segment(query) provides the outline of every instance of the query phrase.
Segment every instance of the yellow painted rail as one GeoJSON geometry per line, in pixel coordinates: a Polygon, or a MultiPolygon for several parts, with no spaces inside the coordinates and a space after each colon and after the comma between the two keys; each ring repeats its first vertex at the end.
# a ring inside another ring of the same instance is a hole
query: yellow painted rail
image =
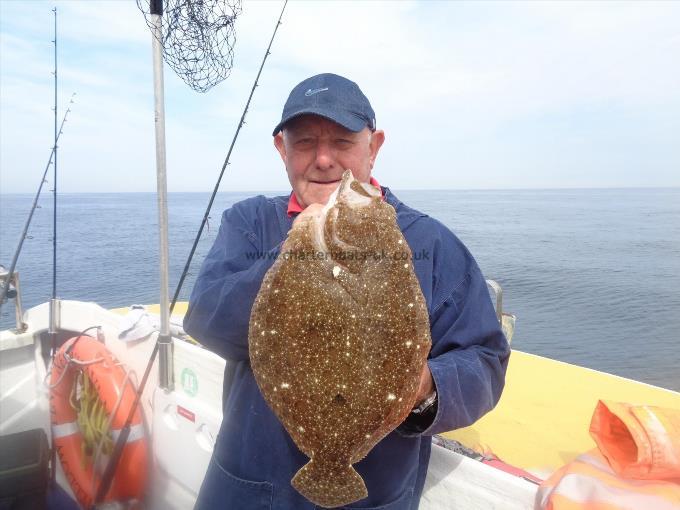
{"type": "Polygon", "coordinates": [[[596,447],[588,432],[591,418],[598,399],[605,399],[636,404],[653,405],[680,409],[680,393],[597,371],[518,351],[513,350],[508,367],[505,390],[497,407],[473,425],[444,435],[480,452],[492,452],[505,462],[524,469],[540,476],[546,476],[581,453],[596,447]]]}

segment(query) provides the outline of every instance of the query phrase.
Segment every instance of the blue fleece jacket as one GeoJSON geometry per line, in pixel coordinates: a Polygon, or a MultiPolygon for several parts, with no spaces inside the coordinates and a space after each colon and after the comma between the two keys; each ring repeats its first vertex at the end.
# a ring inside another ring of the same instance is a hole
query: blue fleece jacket
{"type": "MultiPolygon", "coordinates": [[[[248,335],[250,311],[265,274],[272,265],[294,220],[287,213],[288,196],[269,198],[257,196],[238,203],[224,212],[219,233],[204,262],[192,293],[184,325],[186,331],[215,353],[236,363],[233,378],[225,382],[223,421],[211,462],[195,507],[203,509],[274,510],[313,510],[315,506],[300,495],[290,484],[291,477],[309,460],[298,449],[262,397],[249,364],[248,335]]],[[[346,507],[387,510],[416,510],[422,492],[430,455],[431,435],[470,425],[495,406],[502,391],[510,348],[500,329],[483,276],[472,256],[459,239],[441,223],[403,204],[387,188],[383,188],[386,201],[396,209],[398,223],[414,255],[414,268],[427,303],[431,328],[432,346],[428,361],[438,395],[437,408],[425,425],[409,426],[408,422],[388,435],[361,461],[354,466],[366,483],[369,497],[346,507]]]]}

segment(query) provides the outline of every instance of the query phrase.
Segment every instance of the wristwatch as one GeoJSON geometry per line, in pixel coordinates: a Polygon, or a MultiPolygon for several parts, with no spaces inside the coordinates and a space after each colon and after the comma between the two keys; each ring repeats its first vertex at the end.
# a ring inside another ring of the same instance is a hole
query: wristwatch
{"type": "Polygon", "coordinates": [[[410,412],[413,414],[421,414],[431,408],[436,403],[437,399],[437,393],[434,389],[431,394],[425,399],[416,407],[410,412]]]}

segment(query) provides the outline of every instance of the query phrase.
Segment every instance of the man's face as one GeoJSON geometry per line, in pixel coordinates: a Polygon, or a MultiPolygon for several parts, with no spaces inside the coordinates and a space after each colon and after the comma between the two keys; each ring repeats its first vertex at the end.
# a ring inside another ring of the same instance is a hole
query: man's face
{"type": "Polygon", "coordinates": [[[326,204],[329,197],[339,184],[344,171],[349,168],[356,179],[362,182],[369,182],[371,172],[378,152],[384,140],[384,134],[380,129],[372,133],[367,127],[357,133],[350,131],[336,123],[315,115],[303,115],[287,123],[283,131],[274,136],[274,143],[282,158],[293,190],[301,206],[306,207],[314,203],[326,204]]]}

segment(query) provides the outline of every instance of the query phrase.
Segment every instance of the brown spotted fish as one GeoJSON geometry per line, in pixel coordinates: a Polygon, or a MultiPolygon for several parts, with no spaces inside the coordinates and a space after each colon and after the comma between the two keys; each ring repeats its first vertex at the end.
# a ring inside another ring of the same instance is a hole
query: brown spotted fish
{"type": "Polygon", "coordinates": [[[427,308],[411,260],[411,252],[397,224],[395,209],[381,198],[380,191],[368,184],[361,184],[346,170],[339,187],[320,214],[296,224],[283,244],[280,255],[265,277],[252,309],[249,333],[249,348],[251,365],[261,393],[299,448],[311,459],[291,480],[295,489],[313,503],[325,507],[345,505],[367,497],[365,482],[352,466],[366,456],[377,443],[404,420],[414,405],[420,374],[431,345],[427,308]]]}

